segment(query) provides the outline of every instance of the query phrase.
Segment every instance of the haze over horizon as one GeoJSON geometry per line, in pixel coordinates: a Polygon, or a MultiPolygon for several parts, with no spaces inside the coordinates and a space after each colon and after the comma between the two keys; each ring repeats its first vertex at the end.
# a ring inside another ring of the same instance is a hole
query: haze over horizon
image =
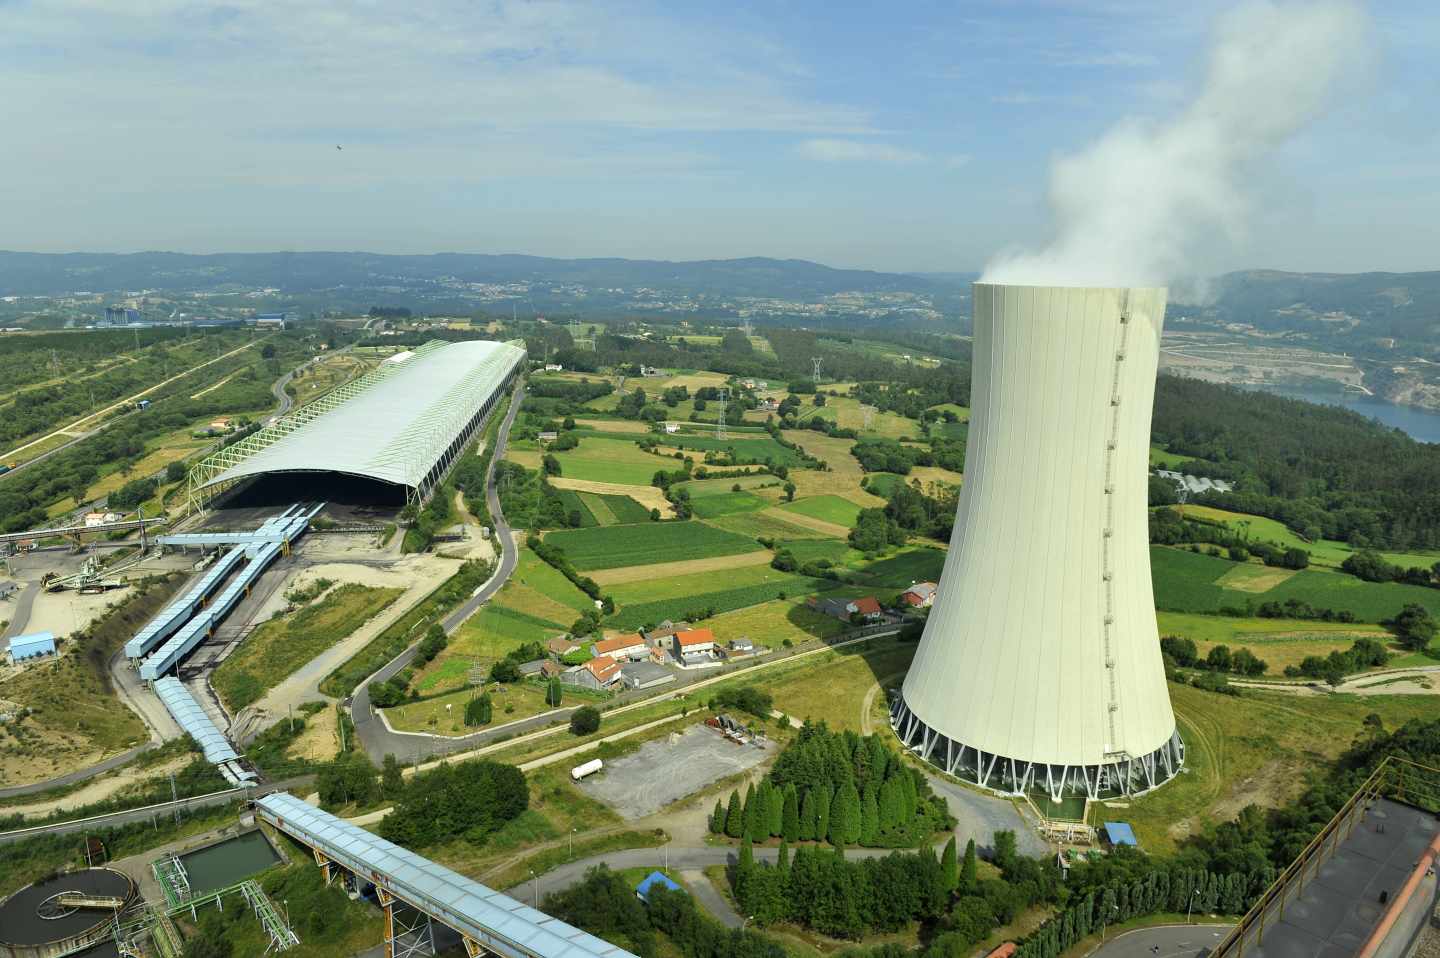
{"type": "MultiPolygon", "coordinates": [[[[1136,2],[975,2],[962,9],[836,10],[820,18],[809,8],[636,4],[603,12],[565,0],[358,10],[339,3],[0,1],[0,73],[7,213],[0,249],[55,252],[361,250],[385,253],[464,252],[680,260],[767,256],[889,271],[979,272],[999,249],[1041,247],[1051,238],[1046,186],[1052,158],[1081,150],[1121,121],[1170,117],[1199,89],[1212,21],[1235,4],[1208,0],[1179,11],[1136,2]]],[[[1440,136],[1431,95],[1440,71],[1429,54],[1440,35],[1440,11],[1416,0],[1371,5],[1377,48],[1357,92],[1280,148],[1249,188],[1266,199],[1243,238],[1206,272],[1243,268],[1344,272],[1434,269],[1440,205],[1433,158],[1440,136]]]]}

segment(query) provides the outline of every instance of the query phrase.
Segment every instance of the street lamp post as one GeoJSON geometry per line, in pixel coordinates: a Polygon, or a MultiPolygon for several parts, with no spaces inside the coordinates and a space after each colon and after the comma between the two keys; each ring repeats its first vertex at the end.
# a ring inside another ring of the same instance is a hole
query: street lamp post
{"type": "Polygon", "coordinates": [[[749,921],[754,919],[754,916],[747,916],[742,922],[741,931],[744,932],[745,928],[749,921]]]}
{"type": "MultiPolygon", "coordinates": [[[[1109,916],[1107,915],[1102,923],[1102,936],[1101,940],[1103,945],[1105,939],[1105,934],[1108,926],[1109,916]]],[[[1119,910],[1118,905],[1112,905],[1112,913],[1118,915],[1119,910]]]]}
{"type": "Polygon", "coordinates": [[[538,877],[532,868],[529,872],[532,879],[534,902],[534,906],[538,911],[538,877]]]}
{"type": "Polygon", "coordinates": [[[1193,889],[1192,895],[1187,903],[1187,924],[1191,924],[1191,913],[1194,901],[1200,893],[1200,889],[1193,889]]]}
{"type": "Polygon", "coordinates": [[[576,826],[572,828],[570,833],[569,854],[570,859],[573,860],[573,844],[574,836],[577,830],[576,826]]]}

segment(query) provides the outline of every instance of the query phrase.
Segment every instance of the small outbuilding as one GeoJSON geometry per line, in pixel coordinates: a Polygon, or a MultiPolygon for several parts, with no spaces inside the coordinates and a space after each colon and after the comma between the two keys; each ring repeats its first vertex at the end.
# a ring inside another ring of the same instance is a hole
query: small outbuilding
{"type": "Polygon", "coordinates": [[[17,662],[46,655],[53,655],[57,652],[53,633],[46,631],[15,637],[10,640],[9,649],[12,662],[17,662]]]}
{"type": "Polygon", "coordinates": [[[643,879],[636,888],[636,896],[643,901],[648,902],[648,896],[652,889],[660,887],[673,891],[683,891],[680,885],[669,878],[660,871],[653,871],[643,879]]]}
{"type": "Polygon", "coordinates": [[[1107,841],[1112,846],[1127,845],[1138,848],[1139,844],[1129,823],[1121,822],[1105,822],[1103,826],[1107,841]]]}

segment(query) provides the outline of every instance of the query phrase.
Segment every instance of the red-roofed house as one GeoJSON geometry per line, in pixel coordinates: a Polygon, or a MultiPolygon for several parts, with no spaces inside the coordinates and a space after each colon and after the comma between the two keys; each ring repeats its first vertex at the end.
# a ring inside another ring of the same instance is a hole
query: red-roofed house
{"type": "Polygon", "coordinates": [[[938,584],[931,582],[921,582],[913,585],[900,594],[900,601],[913,608],[928,608],[933,604],[938,584]]]}
{"type": "Polygon", "coordinates": [[[713,632],[709,629],[690,629],[676,632],[674,638],[673,653],[682,663],[689,664],[704,661],[709,661],[714,658],[715,640],[713,632]]]}
{"type": "Polygon", "coordinates": [[[629,633],[619,635],[609,639],[604,639],[593,644],[591,648],[592,654],[597,656],[606,655],[616,659],[640,660],[648,657],[650,651],[640,633],[629,633]]]}
{"type": "Polygon", "coordinates": [[[879,618],[882,614],[882,609],[878,600],[872,596],[865,596],[854,600],[851,604],[854,613],[858,613],[867,619],[879,618]]]}
{"type": "Polygon", "coordinates": [[[609,656],[601,655],[581,665],[568,670],[560,676],[563,682],[597,690],[606,688],[621,678],[621,665],[609,656]]]}

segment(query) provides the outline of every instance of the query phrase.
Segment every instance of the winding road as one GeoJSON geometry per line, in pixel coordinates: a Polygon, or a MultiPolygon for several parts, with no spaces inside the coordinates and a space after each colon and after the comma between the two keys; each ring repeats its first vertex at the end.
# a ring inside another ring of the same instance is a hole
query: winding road
{"type": "MultiPolygon", "coordinates": [[[[413,660],[419,640],[361,683],[351,696],[349,706],[356,733],[367,754],[378,763],[388,754],[392,754],[403,763],[409,763],[444,752],[458,751],[472,746],[484,738],[470,737],[456,739],[440,748],[429,736],[413,736],[396,733],[387,728],[371,704],[368,689],[370,683],[385,681],[397,674],[413,660]]],[[[518,550],[511,530],[503,515],[494,481],[496,466],[504,454],[508,437],[523,400],[524,386],[522,381],[515,388],[507,414],[498,431],[486,478],[486,500],[494,521],[493,536],[500,548],[500,560],[495,574],[458,608],[441,621],[447,635],[453,634],[462,624],[503,587],[518,564],[518,550]]]]}

